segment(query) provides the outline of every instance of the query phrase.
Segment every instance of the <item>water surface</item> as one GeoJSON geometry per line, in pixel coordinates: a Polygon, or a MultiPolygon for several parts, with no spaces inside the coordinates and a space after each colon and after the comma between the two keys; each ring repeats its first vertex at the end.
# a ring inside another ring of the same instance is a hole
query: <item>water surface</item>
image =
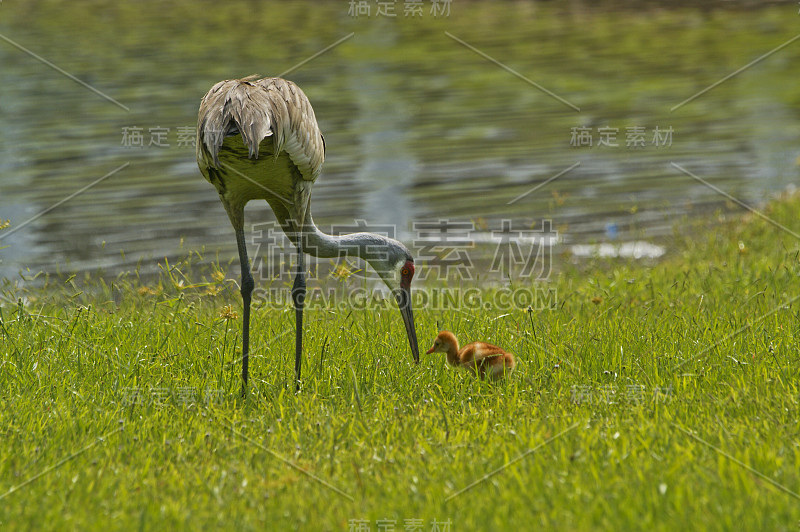
{"type": "MultiPolygon", "coordinates": [[[[727,207],[721,194],[672,166],[672,161],[744,202],[755,205],[797,181],[800,170],[800,87],[794,78],[800,64],[799,40],[672,112],[674,106],[797,35],[797,4],[789,3],[758,9],[706,9],[618,3],[598,8],[594,2],[454,2],[448,16],[403,17],[403,2],[397,4],[398,16],[350,17],[347,2],[198,2],[143,3],[3,2],[0,33],[118,101],[128,112],[4,41],[0,41],[0,218],[12,221],[0,243],[0,277],[18,279],[18,272],[124,271],[139,266],[145,272],[155,270],[156,261],[198,249],[225,259],[236,254],[232,230],[213,188],[202,179],[184,135],[194,127],[200,97],[218,80],[252,74],[277,75],[353,32],[353,37],[286,75],[306,90],[327,141],[328,157],[311,199],[316,221],[323,226],[353,224],[355,219],[398,226],[398,236],[411,244],[415,237],[414,222],[444,219],[474,223],[480,241],[507,219],[527,228],[551,219],[562,246],[639,240],[669,246],[667,237],[685,218],[727,207]],[[127,162],[129,166],[15,231],[19,226],[127,162]],[[122,131],[142,127],[145,146],[125,146],[122,131]],[[570,144],[575,127],[589,128],[592,147],[570,144]],[[643,128],[644,146],[626,147],[628,127],[643,128]],[[456,40],[462,40],[540,86],[529,84],[456,40]],[[598,145],[603,127],[617,128],[616,147],[598,145]],[[511,201],[577,162],[579,166],[516,202],[511,201]],[[655,129],[672,131],[671,143],[652,143],[655,129]]],[[[272,219],[266,204],[254,203],[247,208],[248,221],[258,225],[272,219]]]]}

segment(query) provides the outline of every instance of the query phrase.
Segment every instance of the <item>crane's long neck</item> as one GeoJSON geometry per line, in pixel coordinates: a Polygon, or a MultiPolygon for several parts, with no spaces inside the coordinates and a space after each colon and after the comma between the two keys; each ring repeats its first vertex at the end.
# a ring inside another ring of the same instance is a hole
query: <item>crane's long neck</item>
{"type": "Polygon", "coordinates": [[[324,233],[316,226],[310,213],[307,213],[304,227],[305,237],[303,243],[304,252],[320,258],[335,258],[345,256],[356,256],[368,262],[375,268],[380,265],[393,266],[389,264],[388,258],[391,248],[400,244],[392,239],[376,234],[364,232],[354,233],[337,236],[324,233]]]}

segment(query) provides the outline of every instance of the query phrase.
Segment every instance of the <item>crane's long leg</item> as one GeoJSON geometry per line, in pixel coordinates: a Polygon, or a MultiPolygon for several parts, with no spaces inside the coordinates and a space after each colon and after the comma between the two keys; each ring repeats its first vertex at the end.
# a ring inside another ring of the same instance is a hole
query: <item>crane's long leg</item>
{"type": "Polygon", "coordinates": [[[304,260],[304,255],[302,243],[302,237],[297,239],[297,250],[298,254],[297,265],[297,270],[292,292],[292,297],[296,313],[296,346],[295,361],[296,391],[300,390],[300,383],[302,352],[303,322],[303,311],[306,292],[306,286],[304,260]]]}
{"type": "Polygon", "coordinates": [[[242,394],[245,395],[247,390],[249,358],[249,336],[250,314],[251,298],[254,287],[254,280],[250,271],[250,266],[246,246],[243,228],[239,227],[235,228],[241,269],[241,293],[243,301],[242,343],[242,394]]]}

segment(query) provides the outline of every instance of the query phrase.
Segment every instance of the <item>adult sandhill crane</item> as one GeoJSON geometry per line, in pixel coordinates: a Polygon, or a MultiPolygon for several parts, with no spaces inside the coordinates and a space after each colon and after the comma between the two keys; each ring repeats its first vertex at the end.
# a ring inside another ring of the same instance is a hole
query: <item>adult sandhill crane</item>
{"type": "Polygon", "coordinates": [[[295,83],[279,78],[262,78],[252,77],[222,81],[214,85],[202,99],[198,117],[196,153],[198,165],[205,178],[216,188],[235,231],[241,268],[241,293],[243,300],[242,345],[242,376],[245,393],[248,379],[250,307],[254,283],[247,254],[244,232],[244,207],[249,200],[263,199],[268,202],[284,232],[297,249],[297,270],[292,291],[296,320],[295,364],[296,387],[299,391],[302,353],[302,317],[306,290],[304,252],[324,259],[353,254],[368,262],[393,293],[399,307],[415,362],[420,360],[411,302],[410,286],[414,273],[414,261],[407,248],[397,240],[370,233],[357,233],[340,236],[328,235],[319,230],[313,221],[309,206],[312,187],[321,170],[325,152],[325,144],[309,100],[295,83]]]}

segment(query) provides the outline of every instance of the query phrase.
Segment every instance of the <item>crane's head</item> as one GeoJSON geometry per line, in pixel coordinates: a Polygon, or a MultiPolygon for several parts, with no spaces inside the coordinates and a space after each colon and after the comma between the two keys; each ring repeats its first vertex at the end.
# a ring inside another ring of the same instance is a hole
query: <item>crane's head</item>
{"type": "Polygon", "coordinates": [[[445,330],[440,332],[437,336],[431,348],[425,354],[438,353],[447,353],[452,349],[458,350],[459,346],[458,341],[453,333],[445,330]]]}
{"type": "Polygon", "coordinates": [[[403,319],[408,339],[415,362],[419,363],[419,351],[412,308],[411,289],[411,284],[415,271],[414,260],[407,248],[398,241],[386,238],[380,253],[369,253],[367,260],[379,275],[393,294],[397,303],[403,319]]]}

